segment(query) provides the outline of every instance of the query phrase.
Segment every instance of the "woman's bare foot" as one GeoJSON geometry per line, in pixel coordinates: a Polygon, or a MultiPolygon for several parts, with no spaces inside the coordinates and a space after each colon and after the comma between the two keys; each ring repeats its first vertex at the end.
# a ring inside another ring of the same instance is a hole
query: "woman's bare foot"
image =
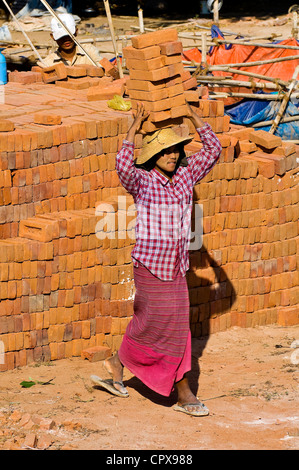
{"type": "Polygon", "coordinates": [[[126,393],[127,391],[122,382],[123,382],[123,366],[120,361],[118,356],[118,352],[115,355],[108,359],[104,361],[104,366],[109,374],[112,376],[114,387],[122,393],[126,393]]]}

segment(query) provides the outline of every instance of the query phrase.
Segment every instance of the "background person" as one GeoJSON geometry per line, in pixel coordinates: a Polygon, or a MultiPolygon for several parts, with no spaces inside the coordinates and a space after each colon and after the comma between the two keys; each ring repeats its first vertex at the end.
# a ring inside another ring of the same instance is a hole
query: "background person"
{"type": "MultiPolygon", "coordinates": [[[[91,62],[81,49],[76,44],[59,22],[54,17],[51,22],[51,38],[56,42],[58,46],[57,50],[50,54],[44,59],[44,63],[38,62],[38,65],[42,67],[49,67],[61,62],[68,66],[81,65],[91,65],[91,62]]],[[[77,29],[74,17],[70,14],[65,13],[58,15],[58,16],[68,29],[72,35],[77,36],[77,29]]],[[[99,67],[103,68],[100,63],[103,58],[96,47],[90,44],[84,44],[84,48],[89,55],[99,67]]],[[[103,74],[104,76],[104,69],[103,74]]]]}

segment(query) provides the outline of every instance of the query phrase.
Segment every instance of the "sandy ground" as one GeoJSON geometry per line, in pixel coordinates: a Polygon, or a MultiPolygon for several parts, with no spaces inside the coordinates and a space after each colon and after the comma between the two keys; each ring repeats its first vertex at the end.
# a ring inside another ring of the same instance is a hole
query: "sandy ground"
{"type": "MultiPolygon", "coordinates": [[[[290,347],[294,340],[299,340],[299,327],[284,328],[276,326],[250,329],[235,328],[193,342],[193,368],[190,378],[192,388],[210,409],[210,416],[201,418],[192,417],[173,411],[172,407],[176,402],[175,393],[166,399],[151,391],[126,370],[125,383],[131,395],[125,399],[112,396],[107,392],[93,387],[89,378],[92,373],[108,378],[101,363],[91,363],[80,358],[59,361],[48,364],[38,364],[0,374],[0,449],[25,449],[34,448],[92,450],[139,450],[143,449],[160,450],[170,449],[183,451],[204,449],[231,450],[260,449],[264,450],[299,449],[298,370],[299,350],[290,347]],[[30,388],[22,388],[20,382],[31,379],[35,382],[51,382],[47,385],[37,383],[30,388]]],[[[277,18],[220,20],[220,29],[260,36],[275,33],[282,39],[291,36],[291,18],[285,16],[277,18]]],[[[130,31],[131,25],[138,25],[137,18],[127,17],[113,18],[118,35],[130,31]]],[[[145,27],[166,26],[172,23],[159,19],[145,19],[145,27]]],[[[94,23],[95,27],[103,25],[109,30],[105,16],[86,21],[94,23]]],[[[39,32],[30,34],[30,38],[48,41],[48,32],[39,32]]],[[[104,49],[108,54],[112,44],[106,43],[104,49]]],[[[211,26],[211,20],[202,20],[202,24],[211,26]]],[[[13,33],[16,39],[20,33],[13,33]]]]}
{"type": "Polygon", "coordinates": [[[205,417],[191,417],[173,410],[176,399],[175,391],[167,399],[151,391],[125,369],[124,382],[129,391],[129,398],[116,397],[92,384],[89,375],[95,374],[108,378],[101,361],[94,363],[78,358],[53,362],[49,364],[33,365],[0,374],[0,449],[29,449],[32,435],[41,443],[46,442],[47,449],[102,450],[181,450],[294,450],[299,448],[298,368],[299,350],[291,347],[299,337],[299,327],[267,326],[247,329],[235,328],[200,339],[193,340],[193,368],[190,374],[190,383],[193,390],[210,410],[210,415],[205,417]],[[30,380],[36,383],[30,388],[22,388],[20,382],[30,380]],[[50,381],[48,385],[37,383],[50,381]]]}

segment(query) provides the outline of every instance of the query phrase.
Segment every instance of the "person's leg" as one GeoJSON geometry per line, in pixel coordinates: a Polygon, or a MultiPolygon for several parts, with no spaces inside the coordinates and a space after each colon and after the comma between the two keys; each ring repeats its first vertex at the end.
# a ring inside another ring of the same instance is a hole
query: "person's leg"
{"type": "Polygon", "coordinates": [[[120,391],[123,392],[125,387],[124,387],[122,383],[123,379],[123,370],[124,368],[120,361],[117,351],[113,356],[105,360],[104,365],[106,369],[112,377],[114,385],[115,388],[120,391]]]}
{"type": "Polygon", "coordinates": [[[207,415],[209,412],[207,408],[200,402],[192,392],[190,388],[188,380],[186,376],[184,376],[183,379],[175,383],[177,391],[178,397],[178,406],[181,408],[180,411],[185,411],[186,413],[202,415],[207,415]]]}

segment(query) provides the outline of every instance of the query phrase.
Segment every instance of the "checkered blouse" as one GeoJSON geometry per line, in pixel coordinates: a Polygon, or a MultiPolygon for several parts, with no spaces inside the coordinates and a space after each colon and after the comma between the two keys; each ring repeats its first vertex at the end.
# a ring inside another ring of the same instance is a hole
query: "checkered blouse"
{"type": "Polygon", "coordinates": [[[134,144],[126,140],[123,141],[123,145],[116,158],[116,169],[121,183],[128,192],[132,195],[137,206],[137,218],[135,231],[136,242],[132,255],[134,265],[138,267],[138,262],[148,268],[151,273],[162,280],[174,280],[178,271],[178,265],[180,273],[184,276],[189,267],[189,259],[188,252],[190,241],[193,186],[209,172],[218,160],[221,152],[221,144],[209,124],[205,123],[203,127],[197,130],[201,139],[203,147],[200,151],[187,159],[188,163],[187,167],[179,166],[171,181],[155,169],[148,171],[135,167],[133,160],[134,152],[134,144]]]}

